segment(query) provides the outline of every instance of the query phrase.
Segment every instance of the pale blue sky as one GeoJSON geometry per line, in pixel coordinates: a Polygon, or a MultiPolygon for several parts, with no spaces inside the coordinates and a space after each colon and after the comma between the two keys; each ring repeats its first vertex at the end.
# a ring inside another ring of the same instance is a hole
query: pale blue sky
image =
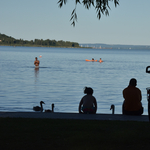
{"type": "Polygon", "coordinates": [[[110,15],[108,17],[102,16],[101,20],[98,20],[94,8],[87,10],[81,5],[78,5],[77,8],[78,21],[75,27],[72,26],[70,21],[71,13],[74,8],[74,0],[68,0],[67,6],[66,4],[60,9],[57,4],[58,0],[0,0],[0,33],[8,35],[18,39],[30,40],[39,39],[61,40],[82,43],[93,43],[116,44],[120,44],[143,45],[150,45],[150,0],[120,0],[120,5],[115,9],[113,2],[110,3],[111,9],[109,11],[110,15]]]}

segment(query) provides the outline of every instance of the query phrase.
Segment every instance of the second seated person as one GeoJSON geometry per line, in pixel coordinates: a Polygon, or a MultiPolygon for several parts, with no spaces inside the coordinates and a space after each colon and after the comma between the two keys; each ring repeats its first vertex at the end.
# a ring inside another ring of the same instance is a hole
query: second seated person
{"type": "Polygon", "coordinates": [[[93,95],[93,89],[89,87],[85,87],[84,91],[84,95],[85,94],[87,95],[83,96],[79,104],[79,113],[94,114],[96,114],[97,108],[97,103],[96,99],[93,95]]]}
{"type": "Polygon", "coordinates": [[[136,87],[137,83],[137,80],[134,78],[132,78],[129,83],[129,86],[123,90],[123,96],[125,100],[124,100],[122,108],[122,113],[125,115],[139,115],[143,114],[143,109],[141,101],[142,101],[142,96],[141,91],[140,89],[136,87]]]}

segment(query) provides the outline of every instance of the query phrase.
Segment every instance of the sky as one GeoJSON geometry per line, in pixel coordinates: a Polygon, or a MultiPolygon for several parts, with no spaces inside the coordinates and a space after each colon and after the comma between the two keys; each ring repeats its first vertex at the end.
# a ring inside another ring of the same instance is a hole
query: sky
{"type": "Polygon", "coordinates": [[[85,9],[83,5],[77,4],[77,12],[78,20],[75,27],[72,26],[70,20],[72,11],[75,6],[75,0],[68,0],[67,4],[60,9],[57,3],[59,0],[0,0],[0,33],[13,37],[17,39],[29,40],[40,39],[46,40],[47,39],[59,41],[59,40],[77,42],[80,44],[87,43],[119,44],[132,45],[150,45],[150,10],[149,8],[150,4],[150,0],[143,0],[145,1],[137,0],[119,0],[119,6],[115,7],[113,2],[110,2],[111,11],[109,9],[109,16],[102,15],[100,21],[97,17],[96,11],[92,6],[89,10],[85,9]]]}

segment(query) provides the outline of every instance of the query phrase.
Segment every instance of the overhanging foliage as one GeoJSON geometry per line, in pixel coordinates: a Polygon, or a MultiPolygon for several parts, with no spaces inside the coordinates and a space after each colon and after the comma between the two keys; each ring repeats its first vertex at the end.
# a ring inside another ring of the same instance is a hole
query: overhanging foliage
{"type": "MultiPolygon", "coordinates": [[[[77,4],[83,4],[83,6],[87,9],[89,9],[92,5],[95,9],[97,14],[97,18],[99,19],[102,17],[100,16],[105,14],[107,16],[109,15],[109,11],[108,11],[110,8],[109,4],[110,2],[114,2],[116,8],[118,4],[119,6],[119,0],[81,0],[83,1],[79,0],[75,0],[75,8],[73,10],[71,14],[71,18],[70,21],[72,21],[72,25],[75,26],[75,22],[77,21],[77,15],[76,10],[77,4]]],[[[67,3],[67,0],[59,0],[58,3],[60,8],[65,4],[67,3]]]]}

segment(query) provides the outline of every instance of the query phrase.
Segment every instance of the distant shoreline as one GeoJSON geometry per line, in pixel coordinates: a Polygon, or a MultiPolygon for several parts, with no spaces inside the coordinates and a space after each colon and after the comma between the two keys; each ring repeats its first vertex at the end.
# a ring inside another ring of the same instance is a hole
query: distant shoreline
{"type": "Polygon", "coordinates": [[[110,44],[94,43],[95,44],[87,43],[80,43],[80,44],[76,42],[67,41],[59,40],[59,41],[47,39],[45,40],[41,39],[37,39],[31,40],[30,41],[21,39],[16,39],[10,36],[5,35],[0,33],[0,46],[8,46],[19,47],[17,46],[24,47],[44,47],[61,48],[80,48],[97,49],[113,49],[111,50],[115,49],[122,50],[122,49],[126,50],[130,49],[141,50],[150,50],[150,45],[128,45],[114,44],[110,44]]]}
{"type": "Polygon", "coordinates": [[[52,48],[74,48],[89,49],[94,49],[109,50],[117,50],[115,49],[120,50],[150,50],[150,46],[146,47],[148,46],[140,46],[126,47],[114,47],[116,46],[112,47],[85,47],[81,46],[77,47],[72,47],[58,46],[40,46],[36,45],[38,46],[34,45],[29,45],[31,46],[23,45],[0,45],[0,46],[4,46],[17,47],[37,47],[52,48]]]}
{"type": "Polygon", "coordinates": [[[78,44],[82,47],[90,47],[94,49],[130,49],[128,50],[133,49],[139,50],[138,49],[140,50],[143,49],[147,50],[145,49],[150,50],[150,45],[121,45],[117,44],[119,45],[115,44],[116,45],[108,44],[103,44],[99,43],[93,44],[88,43],[90,44],[86,43],[88,44],[78,44]]]}
{"type": "Polygon", "coordinates": [[[59,47],[80,47],[79,44],[80,43],[67,41],[59,40],[59,41],[47,39],[45,40],[41,39],[37,39],[31,40],[30,41],[21,39],[16,39],[10,36],[8,36],[4,34],[1,34],[0,32],[0,45],[11,46],[28,46],[32,47],[30,46],[35,47],[52,47],[50,46],[59,47]]]}
{"type": "MultiPolygon", "coordinates": [[[[84,48],[84,47],[64,47],[63,46],[61,47],[61,46],[22,46],[22,45],[0,45],[0,46],[10,46],[10,47],[84,48]]],[[[86,47],[85,47],[86,48],[86,47]]]]}

